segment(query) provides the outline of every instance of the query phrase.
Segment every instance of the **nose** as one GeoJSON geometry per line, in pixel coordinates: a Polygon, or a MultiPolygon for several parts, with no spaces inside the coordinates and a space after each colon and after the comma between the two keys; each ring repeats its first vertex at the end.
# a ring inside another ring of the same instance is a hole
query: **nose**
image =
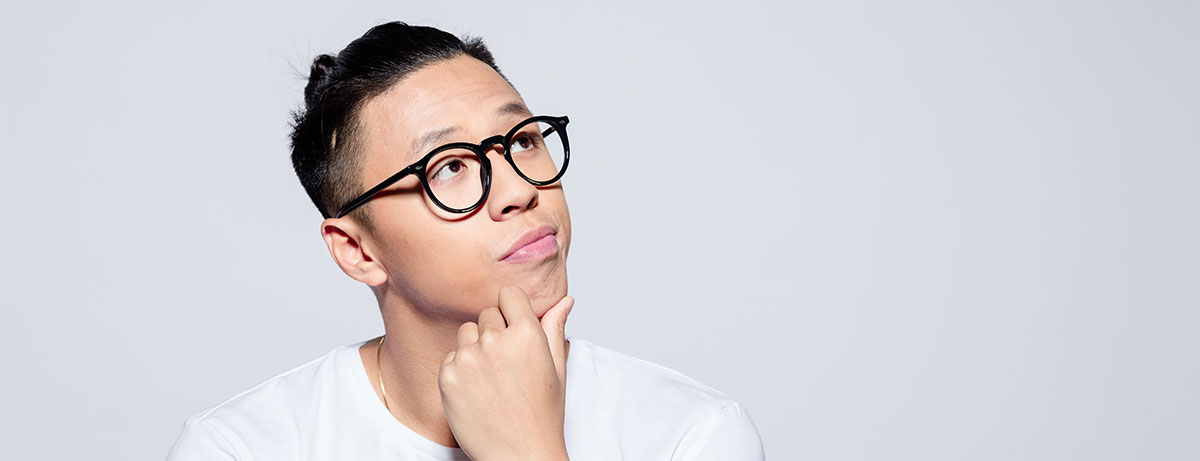
{"type": "Polygon", "coordinates": [[[491,159],[492,170],[490,190],[486,205],[489,214],[494,221],[502,221],[519,215],[521,211],[535,207],[538,199],[538,188],[519,175],[513,167],[504,157],[503,146],[496,145],[489,149],[488,154],[494,154],[491,159]]]}

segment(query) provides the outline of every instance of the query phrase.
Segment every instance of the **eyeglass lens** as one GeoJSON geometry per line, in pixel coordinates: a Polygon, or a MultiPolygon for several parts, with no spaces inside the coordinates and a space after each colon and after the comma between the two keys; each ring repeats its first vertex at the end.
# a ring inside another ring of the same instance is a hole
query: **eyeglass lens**
{"type": "MultiPolygon", "coordinates": [[[[427,182],[434,199],[446,207],[454,209],[464,209],[476,204],[483,198],[483,186],[485,175],[478,154],[468,149],[456,148],[439,152],[429,161],[425,170],[427,182]]],[[[562,167],[565,157],[565,147],[557,129],[546,121],[534,121],[521,126],[513,136],[510,148],[511,157],[519,173],[534,181],[547,181],[557,176],[562,167]]],[[[498,162],[492,161],[493,168],[497,168],[498,162]]]]}

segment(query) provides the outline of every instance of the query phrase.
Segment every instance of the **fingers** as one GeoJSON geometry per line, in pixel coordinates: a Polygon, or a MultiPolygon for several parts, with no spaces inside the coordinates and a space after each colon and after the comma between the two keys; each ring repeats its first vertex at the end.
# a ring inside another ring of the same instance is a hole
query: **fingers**
{"type": "Polygon", "coordinates": [[[511,285],[505,287],[500,290],[498,298],[500,309],[509,326],[520,324],[524,324],[528,327],[534,326],[539,324],[527,294],[519,287],[511,285]]]}
{"type": "Polygon", "coordinates": [[[490,330],[498,333],[504,330],[507,325],[504,317],[498,308],[492,307],[483,310],[480,314],[478,325],[478,332],[482,333],[490,330]]]}
{"type": "Polygon", "coordinates": [[[457,334],[457,349],[460,350],[478,341],[479,333],[479,327],[473,322],[467,322],[459,326],[457,334]]]}
{"type": "Polygon", "coordinates": [[[565,324],[575,302],[574,297],[566,296],[547,311],[541,320],[541,325],[545,333],[555,367],[561,381],[565,381],[566,352],[565,345],[565,324]]]}

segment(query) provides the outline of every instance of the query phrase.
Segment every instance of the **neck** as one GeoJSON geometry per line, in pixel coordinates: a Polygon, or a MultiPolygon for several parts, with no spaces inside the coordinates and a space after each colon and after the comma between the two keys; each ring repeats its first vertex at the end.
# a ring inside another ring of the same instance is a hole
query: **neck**
{"type": "Polygon", "coordinates": [[[419,314],[420,311],[393,297],[379,296],[383,316],[386,340],[379,352],[380,340],[369,341],[360,348],[360,354],[381,406],[385,405],[379,382],[380,370],[377,366],[377,353],[391,414],[400,422],[420,435],[443,446],[458,447],[443,412],[438,385],[438,376],[442,361],[449,352],[455,349],[457,330],[461,322],[456,319],[435,319],[419,314]]]}

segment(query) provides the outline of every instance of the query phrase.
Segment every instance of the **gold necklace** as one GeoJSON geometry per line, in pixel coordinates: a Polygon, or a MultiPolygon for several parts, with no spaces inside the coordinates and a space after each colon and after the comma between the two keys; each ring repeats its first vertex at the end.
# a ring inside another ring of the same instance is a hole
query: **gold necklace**
{"type": "Polygon", "coordinates": [[[386,335],[380,337],[380,343],[377,350],[377,370],[381,393],[385,407],[390,413],[390,407],[388,404],[386,396],[386,391],[384,387],[384,383],[382,377],[382,371],[380,358],[380,354],[384,340],[386,335]]]}

